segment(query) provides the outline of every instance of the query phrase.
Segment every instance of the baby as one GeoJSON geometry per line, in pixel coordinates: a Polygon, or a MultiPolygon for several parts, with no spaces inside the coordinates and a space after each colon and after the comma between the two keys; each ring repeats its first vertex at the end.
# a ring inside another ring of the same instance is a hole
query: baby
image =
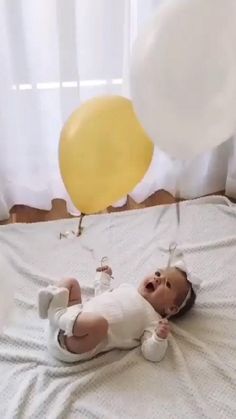
{"type": "Polygon", "coordinates": [[[99,276],[100,286],[96,288],[96,293],[94,298],[82,304],[80,284],[74,279],[66,279],[59,282],[57,286],[50,286],[40,291],[39,296],[39,314],[41,318],[48,318],[49,322],[48,335],[48,347],[51,354],[60,361],[71,363],[90,359],[100,353],[109,351],[113,349],[131,349],[140,345],[144,358],[153,362],[159,362],[165,355],[168,344],[168,336],[170,332],[170,327],[167,319],[179,317],[185,314],[193,306],[196,296],[192,285],[188,279],[182,262],[178,262],[172,267],[158,270],[151,275],[144,278],[137,289],[130,285],[126,284],[120,286],[116,289],[100,293],[101,289],[110,284],[112,272],[111,268],[107,266],[96,269],[99,276]]]}

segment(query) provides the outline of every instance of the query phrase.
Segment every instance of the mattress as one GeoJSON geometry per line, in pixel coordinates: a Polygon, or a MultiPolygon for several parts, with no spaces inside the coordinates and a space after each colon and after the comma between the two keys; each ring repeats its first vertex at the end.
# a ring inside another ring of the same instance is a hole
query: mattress
{"type": "Polygon", "coordinates": [[[0,339],[0,419],[39,419],[87,418],[91,419],[178,418],[230,418],[235,419],[236,413],[236,207],[225,198],[211,197],[181,204],[181,223],[177,235],[179,248],[183,253],[186,265],[191,275],[197,277],[201,284],[195,307],[188,315],[171,324],[172,332],[169,341],[169,347],[165,359],[156,365],[143,359],[139,348],[129,351],[114,350],[89,361],[72,365],[66,365],[51,358],[47,351],[45,336],[45,321],[38,318],[37,309],[37,294],[40,288],[53,283],[63,277],[76,277],[81,283],[84,298],[92,298],[94,272],[102,257],[107,256],[114,272],[114,286],[127,282],[136,285],[147,274],[167,263],[169,245],[176,233],[176,219],[175,206],[160,206],[139,210],[85,217],[83,235],[78,238],[72,234],[67,238],[60,239],[60,234],[77,229],[78,219],[62,220],[44,223],[7,225],[0,228],[1,276],[13,282],[15,309],[0,339]]]}

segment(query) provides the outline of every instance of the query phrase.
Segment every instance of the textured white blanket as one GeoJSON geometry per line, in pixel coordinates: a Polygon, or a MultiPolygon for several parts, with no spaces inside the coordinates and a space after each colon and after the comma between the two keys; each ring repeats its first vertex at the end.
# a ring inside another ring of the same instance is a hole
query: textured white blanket
{"type": "Polygon", "coordinates": [[[157,365],[144,360],[138,348],[131,351],[113,351],[88,362],[75,365],[64,365],[50,358],[45,345],[44,332],[45,322],[38,319],[36,305],[37,293],[40,287],[51,284],[60,277],[74,276],[81,280],[85,296],[90,293],[95,268],[102,256],[108,256],[114,270],[114,285],[123,282],[138,283],[144,274],[159,266],[165,265],[168,256],[167,249],[175,231],[175,207],[156,207],[148,209],[110,215],[85,217],[85,229],[81,238],[58,240],[59,233],[76,227],[77,220],[68,220],[28,225],[11,225],[0,228],[1,276],[16,279],[16,308],[13,319],[0,339],[0,419],[79,419],[162,418],[185,419],[194,418],[235,419],[236,415],[236,209],[226,199],[215,197],[181,205],[181,229],[179,238],[189,272],[201,278],[202,284],[195,310],[185,318],[174,324],[166,359],[157,365]]]}

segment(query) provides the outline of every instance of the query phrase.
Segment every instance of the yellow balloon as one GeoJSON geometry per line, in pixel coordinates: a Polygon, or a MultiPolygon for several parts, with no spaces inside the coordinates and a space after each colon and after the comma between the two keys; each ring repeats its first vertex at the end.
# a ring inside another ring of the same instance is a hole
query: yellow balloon
{"type": "Polygon", "coordinates": [[[74,204],[82,213],[89,214],[103,210],[131,191],[143,177],[151,161],[153,152],[153,144],[139,123],[134,113],[131,101],[119,96],[102,96],[88,101],[72,114],[66,123],[61,133],[59,152],[59,160],[62,177],[66,188],[74,204]]]}

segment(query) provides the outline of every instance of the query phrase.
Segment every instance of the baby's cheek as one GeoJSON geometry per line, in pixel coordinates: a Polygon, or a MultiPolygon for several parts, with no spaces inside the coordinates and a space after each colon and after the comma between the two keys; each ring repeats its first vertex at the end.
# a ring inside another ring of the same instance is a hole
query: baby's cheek
{"type": "Polygon", "coordinates": [[[155,301],[155,302],[160,303],[164,303],[166,298],[165,292],[163,290],[159,289],[156,293],[154,297],[155,301]]]}
{"type": "Polygon", "coordinates": [[[176,295],[172,290],[168,290],[167,296],[168,298],[168,300],[172,305],[176,299],[176,295]]]}
{"type": "Polygon", "coordinates": [[[162,287],[159,289],[159,298],[165,299],[168,298],[168,290],[166,288],[162,287]]]}

